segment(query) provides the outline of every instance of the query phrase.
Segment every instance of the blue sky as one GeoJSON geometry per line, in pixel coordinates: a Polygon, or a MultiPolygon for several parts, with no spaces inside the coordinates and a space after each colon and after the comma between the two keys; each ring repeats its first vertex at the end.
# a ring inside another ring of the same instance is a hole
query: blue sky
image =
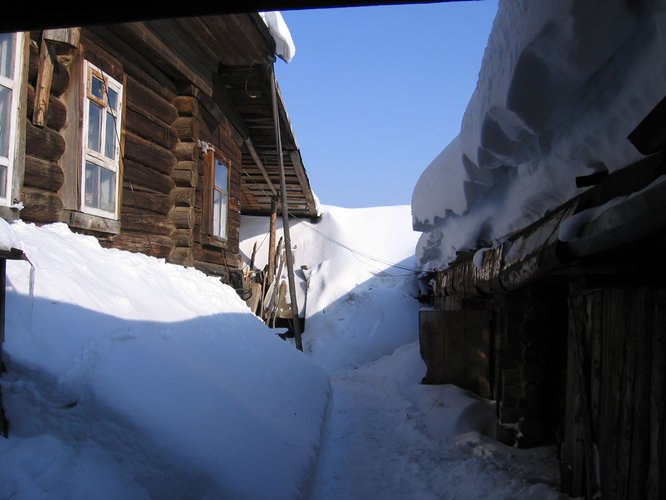
{"type": "Polygon", "coordinates": [[[312,187],[322,204],[350,208],[402,205],[410,205],[413,189],[421,173],[458,133],[462,116],[476,84],[483,54],[497,6],[497,0],[480,0],[463,2],[281,11],[297,48],[291,63],[278,60],[276,74],[299,145],[312,187]]]}

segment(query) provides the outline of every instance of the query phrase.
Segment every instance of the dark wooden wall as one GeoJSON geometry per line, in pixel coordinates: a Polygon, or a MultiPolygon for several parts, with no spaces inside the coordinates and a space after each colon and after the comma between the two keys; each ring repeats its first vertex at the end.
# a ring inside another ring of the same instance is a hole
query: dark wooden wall
{"type": "Polygon", "coordinates": [[[574,496],[590,497],[598,487],[604,499],[660,499],[666,496],[666,345],[666,288],[614,286],[594,289],[575,288],[570,299],[570,317],[565,435],[562,447],[562,481],[564,491],[574,496]]]}

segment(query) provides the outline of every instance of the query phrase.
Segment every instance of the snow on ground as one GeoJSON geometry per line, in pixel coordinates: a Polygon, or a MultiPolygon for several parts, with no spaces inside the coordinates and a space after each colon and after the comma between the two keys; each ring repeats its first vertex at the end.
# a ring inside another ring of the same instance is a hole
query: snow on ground
{"type": "MultiPolygon", "coordinates": [[[[418,303],[415,298],[414,245],[417,235],[411,231],[409,206],[351,210],[325,206],[319,224],[295,220],[292,229],[297,266],[307,265],[310,272],[303,354],[256,318],[231,288],[196,271],[138,254],[102,248],[94,238],[72,233],[63,223],[38,227],[18,221],[0,225],[0,242],[5,250],[18,245],[31,261],[7,261],[7,325],[3,356],[7,371],[2,378],[3,404],[11,426],[8,439],[0,439],[0,499],[224,499],[305,498],[319,499],[534,498],[556,498],[557,470],[553,449],[518,450],[501,445],[492,438],[495,420],[493,404],[450,385],[428,386],[419,384],[426,370],[418,351],[418,303]]],[[[262,235],[249,236],[243,245],[245,251],[262,235]]],[[[247,221],[246,231],[263,223],[258,219],[247,221]]],[[[264,243],[256,257],[259,263],[268,243],[264,243]]]]}
{"type": "Polygon", "coordinates": [[[486,246],[522,228],[582,191],[576,187],[575,178],[601,171],[613,172],[638,160],[642,157],[626,137],[666,94],[666,72],[660,63],[666,56],[666,3],[662,0],[633,4],[618,0],[609,1],[571,0],[556,2],[501,0],[481,66],[477,85],[462,120],[460,133],[425,170],[414,189],[412,200],[414,229],[423,232],[417,251],[419,266],[425,269],[444,268],[456,257],[456,251],[486,246]]]}
{"type": "Polygon", "coordinates": [[[254,316],[231,288],[198,272],[139,254],[101,248],[95,238],[74,234],[62,223],[39,228],[16,221],[9,228],[34,267],[34,290],[31,294],[31,265],[24,261],[8,262],[6,339],[2,354],[8,372],[2,378],[3,403],[11,426],[8,440],[0,439],[0,498],[38,499],[143,498],[177,499],[260,498],[293,498],[306,489],[313,474],[329,398],[329,379],[324,370],[278,337],[254,316]]]}
{"type": "MultiPolygon", "coordinates": [[[[315,224],[305,220],[292,220],[290,226],[296,268],[305,265],[310,271],[303,341],[305,351],[331,374],[333,393],[328,424],[312,498],[318,500],[383,498],[390,499],[516,498],[556,499],[559,479],[555,451],[550,446],[527,451],[506,447],[493,439],[496,420],[493,402],[483,400],[452,385],[431,386],[420,384],[426,370],[418,346],[418,309],[414,246],[419,235],[409,230],[411,212],[409,206],[347,209],[323,205],[321,219],[315,224]]],[[[242,249],[248,260],[256,243],[256,264],[261,270],[266,264],[268,219],[259,217],[245,217],[241,231],[242,249]]],[[[283,232],[278,223],[278,239],[283,232]]]]}

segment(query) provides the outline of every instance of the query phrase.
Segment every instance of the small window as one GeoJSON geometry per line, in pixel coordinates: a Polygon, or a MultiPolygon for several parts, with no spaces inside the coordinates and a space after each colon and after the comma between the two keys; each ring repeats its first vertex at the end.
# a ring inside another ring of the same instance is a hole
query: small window
{"type": "Polygon", "coordinates": [[[219,238],[226,239],[227,235],[228,190],[228,167],[218,159],[216,157],[214,167],[213,203],[213,234],[219,238]]]}
{"type": "Polygon", "coordinates": [[[81,194],[81,210],[86,213],[109,218],[118,218],[118,204],[121,121],[122,85],[86,60],[84,67],[85,93],[83,104],[83,150],[81,194]]]}
{"type": "Polygon", "coordinates": [[[212,237],[206,241],[211,244],[215,244],[215,240],[226,240],[228,235],[227,223],[228,219],[229,193],[229,163],[220,158],[213,147],[208,145],[209,148],[204,157],[205,172],[204,177],[204,218],[203,223],[204,233],[212,237]]]}
{"type": "Polygon", "coordinates": [[[20,34],[14,33],[0,33],[0,205],[9,206],[12,202],[11,190],[15,158],[15,147],[18,116],[19,73],[20,69],[20,34]]]}

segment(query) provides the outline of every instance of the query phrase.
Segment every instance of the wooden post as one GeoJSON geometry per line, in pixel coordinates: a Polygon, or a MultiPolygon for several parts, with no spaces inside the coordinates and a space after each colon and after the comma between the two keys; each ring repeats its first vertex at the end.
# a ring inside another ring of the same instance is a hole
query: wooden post
{"type": "Polygon", "coordinates": [[[277,197],[271,197],[271,211],[269,233],[269,245],[268,268],[268,274],[267,279],[269,284],[273,281],[275,273],[276,253],[276,233],[277,211],[277,197]]]}
{"type": "Polygon", "coordinates": [[[271,87],[276,138],[278,162],[279,166],[282,202],[282,210],[283,226],[289,285],[295,342],[297,349],[303,351],[298,310],[293,265],[293,256],[291,250],[291,245],[288,214],[288,205],[282,148],[277,98],[277,83],[275,77],[274,67],[271,65],[271,87]]]}
{"type": "MultiPolygon", "coordinates": [[[[0,377],[4,374],[5,369],[2,360],[2,345],[4,341],[5,315],[5,296],[6,264],[6,260],[4,257],[0,257],[0,377]]],[[[0,431],[5,438],[8,436],[8,427],[4,412],[4,409],[2,405],[2,400],[1,387],[0,389],[0,431]]]]}
{"type": "Polygon", "coordinates": [[[51,54],[46,40],[42,39],[41,43],[38,74],[37,79],[35,93],[33,117],[33,124],[40,127],[44,126],[48,109],[54,66],[51,54]]]}

